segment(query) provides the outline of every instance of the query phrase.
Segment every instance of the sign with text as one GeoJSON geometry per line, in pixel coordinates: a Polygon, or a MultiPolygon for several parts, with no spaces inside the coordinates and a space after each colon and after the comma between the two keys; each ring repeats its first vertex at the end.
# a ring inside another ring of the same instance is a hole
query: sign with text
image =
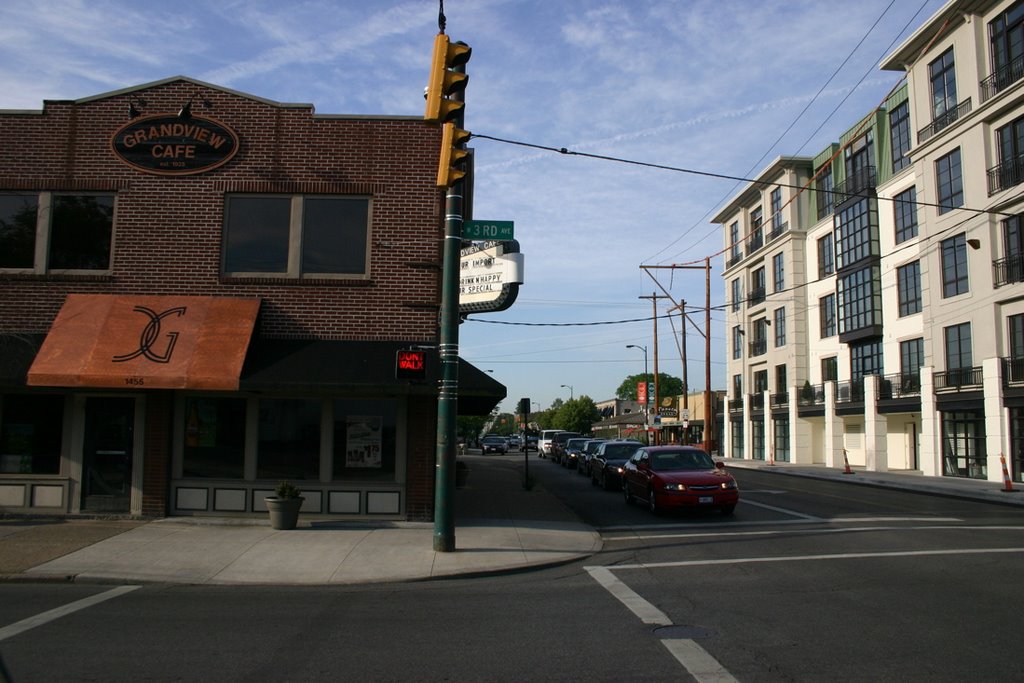
{"type": "Polygon", "coordinates": [[[514,221],[506,221],[466,220],[463,224],[462,237],[467,240],[484,240],[505,241],[512,240],[514,236],[514,221]]]}
{"type": "Polygon", "coordinates": [[[460,257],[459,308],[461,314],[504,310],[510,307],[518,294],[518,286],[524,282],[524,257],[518,250],[518,244],[515,240],[505,241],[492,241],[476,244],[462,249],[460,257]]]}
{"type": "Polygon", "coordinates": [[[186,119],[170,114],[158,114],[134,119],[126,123],[113,133],[110,144],[115,156],[127,165],[144,172],[162,175],[186,175],[202,173],[219,167],[231,160],[239,149],[239,138],[231,128],[216,120],[196,115],[186,119]]]}

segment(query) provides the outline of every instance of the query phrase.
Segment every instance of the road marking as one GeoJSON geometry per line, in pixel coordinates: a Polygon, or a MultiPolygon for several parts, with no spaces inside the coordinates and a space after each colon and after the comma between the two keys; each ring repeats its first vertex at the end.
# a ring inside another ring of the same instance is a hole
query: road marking
{"type": "MultiPolygon", "coordinates": [[[[943,525],[933,525],[902,527],[880,526],[862,527],[792,529],[760,531],[725,531],[690,533],[658,534],[642,535],[638,534],[607,537],[601,536],[605,542],[683,538],[697,538],[712,537],[721,539],[744,536],[760,536],[810,534],[844,533],[870,531],[940,530],[961,529],[974,529],[969,526],[946,526],[945,523],[964,521],[956,518],[928,518],[923,521],[943,522],[943,525]]],[[[921,518],[865,518],[854,520],[830,520],[834,521],[863,522],[876,521],[922,521],[921,518]]],[[[1013,529],[1024,529],[1024,527],[1009,527],[1013,529]]],[[[986,530],[994,527],[979,527],[986,530]]],[[[998,530],[1008,530],[1001,526],[998,530]]]]}
{"type": "Polygon", "coordinates": [[[643,623],[661,626],[670,626],[672,622],[670,618],[623,583],[607,567],[585,567],[586,571],[601,585],[638,617],[643,623]]]}
{"type": "Polygon", "coordinates": [[[808,515],[784,508],[769,505],[748,500],[744,500],[741,502],[745,505],[749,505],[773,511],[807,520],[818,522],[823,521],[823,519],[816,516],[808,515]]]}
{"type": "Polygon", "coordinates": [[[669,651],[686,669],[694,679],[702,683],[733,683],[737,681],[717,660],[693,640],[683,639],[663,639],[662,642],[669,651]]]}
{"type": "Polygon", "coordinates": [[[135,590],[141,587],[137,585],[127,585],[118,587],[47,611],[7,626],[0,629],[0,641],[4,640],[72,613],[92,606],[135,590]]]}
{"type": "MultiPolygon", "coordinates": [[[[615,565],[614,570],[620,570],[712,566],[732,564],[747,564],[777,562],[812,561],[893,557],[913,557],[980,554],[1005,554],[1024,553],[1024,547],[1013,547],[1009,548],[967,549],[877,552],[873,553],[849,553],[814,555],[739,558],[652,563],[641,563],[629,565],[615,565]]],[[[588,572],[591,568],[584,567],[588,572]]]]}

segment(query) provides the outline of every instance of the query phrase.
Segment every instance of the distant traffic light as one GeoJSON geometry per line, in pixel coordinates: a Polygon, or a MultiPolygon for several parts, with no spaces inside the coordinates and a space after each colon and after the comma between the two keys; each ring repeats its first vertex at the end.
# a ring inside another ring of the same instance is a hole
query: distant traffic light
{"type": "Polygon", "coordinates": [[[463,162],[469,153],[464,147],[471,134],[467,131],[456,128],[454,123],[448,122],[443,125],[443,132],[437,178],[437,188],[449,188],[466,174],[465,171],[455,167],[463,162]]]}
{"type": "Polygon", "coordinates": [[[430,123],[444,123],[454,118],[465,107],[463,102],[449,99],[450,95],[464,90],[468,82],[468,75],[451,70],[469,62],[472,50],[469,46],[461,42],[451,43],[447,35],[439,33],[435,38],[430,73],[426,91],[426,105],[424,119],[430,123]]]}

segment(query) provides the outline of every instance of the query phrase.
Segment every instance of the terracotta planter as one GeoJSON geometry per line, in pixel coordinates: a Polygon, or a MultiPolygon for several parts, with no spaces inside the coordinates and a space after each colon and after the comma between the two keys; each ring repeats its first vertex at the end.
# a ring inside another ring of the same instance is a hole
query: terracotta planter
{"type": "Polygon", "coordinates": [[[275,496],[265,497],[265,503],[269,512],[272,529],[286,530],[296,529],[300,509],[305,498],[301,496],[294,498],[279,498],[275,496]]]}

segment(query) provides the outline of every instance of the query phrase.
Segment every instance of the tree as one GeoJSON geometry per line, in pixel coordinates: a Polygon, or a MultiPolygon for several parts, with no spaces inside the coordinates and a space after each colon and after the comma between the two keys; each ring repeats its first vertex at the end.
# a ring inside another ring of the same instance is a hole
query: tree
{"type": "MultiPolygon", "coordinates": [[[[616,392],[616,397],[621,400],[637,400],[637,384],[644,381],[651,382],[655,381],[653,373],[640,373],[626,378],[618,388],[616,392]]],[[[677,396],[683,393],[682,379],[663,373],[658,372],[658,388],[660,397],[669,396],[677,396]]],[[[648,399],[653,402],[654,398],[652,394],[648,399]]]]}
{"type": "Polygon", "coordinates": [[[593,424],[601,420],[601,415],[594,402],[589,396],[583,395],[578,398],[564,402],[558,409],[554,416],[554,428],[586,434],[590,433],[593,424]]]}

